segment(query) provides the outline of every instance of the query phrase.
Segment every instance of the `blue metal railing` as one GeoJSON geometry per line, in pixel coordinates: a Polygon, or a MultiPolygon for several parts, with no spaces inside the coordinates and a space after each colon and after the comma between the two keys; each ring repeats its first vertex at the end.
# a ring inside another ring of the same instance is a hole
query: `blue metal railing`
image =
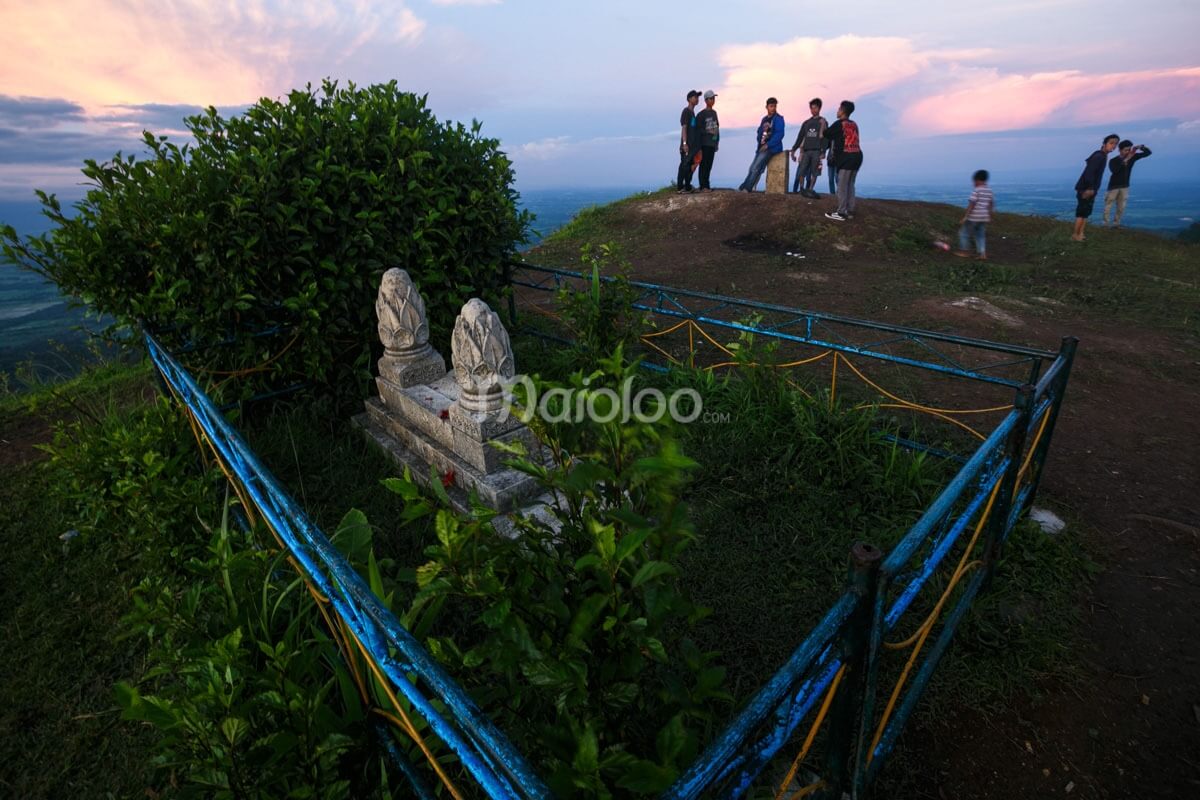
{"type": "MultiPolygon", "coordinates": [[[[1076,342],[1066,338],[1059,353],[1023,348],[645,284],[633,284],[643,292],[635,308],[777,338],[1017,389],[1012,410],[995,426],[892,552],[868,571],[852,572],[846,589],[790,657],[663,796],[674,800],[716,795],[740,797],[771,763],[834,683],[835,674],[845,673],[833,699],[820,790],[827,796],[840,798],[843,789],[857,796],[878,776],[963,616],[986,586],[1007,534],[1033,500],[1070,372],[1076,342]],[[985,568],[972,575],[943,619],[941,629],[888,720],[875,712],[884,636],[899,626],[959,545],[972,522],[982,527],[984,508],[993,510],[983,542],[985,568]],[[711,316],[715,309],[780,312],[788,319],[764,329],[711,316]],[[837,326],[890,333],[888,337],[858,344],[843,336],[817,336],[814,331],[837,326]],[[918,345],[937,357],[930,362],[879,350],[899,342],[918,345]],[[945,347],[1005,355],[1001,362],[974,363],[942,352],[945,347]],[[1024,369],[1034,387],[993,372],[1014,366],[1024,369]],[[707,303],[697,314],[686,303],[707,303]]],[[[392,614],[272,476],[182,366],[147,333],[147,348],[168,389],[185,405],[223,460],[305,571],[392,684],[454,754],[489,798],[549,797],[548,790],[525,759],[392,614]]],[[[518,265],[557,286],[581,277],[574,273],[518,265]]],[[[410,764],[404,771],[420,797],[429,793],[410,764]]]]}

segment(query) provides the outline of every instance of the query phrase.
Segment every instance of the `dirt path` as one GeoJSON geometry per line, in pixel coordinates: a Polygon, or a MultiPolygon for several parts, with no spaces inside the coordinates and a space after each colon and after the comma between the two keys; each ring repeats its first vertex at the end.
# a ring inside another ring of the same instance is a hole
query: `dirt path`
{"type": "MultiPolygon", "coordinates": [[[[1081,343],[1039,502],[1065,505],[1085,528],[1090,554],[1103,568],[1084,601],[1081,640],[1082,682],[1041,686],[1037,697],[1019,699],[1007,714],[989,716],[970,711],[906,732],[906,744],[917,749],[928,772],[918,783],[923,796],[942,798],[1027,798],[1038,797],[1139,798],[1200,796],[1200,473],[1200,350],[1192,338],[1048,298],[982,297],[1003,314],[993,316],[950,304],[964,297],[927,288],[929,254],[906,255],[880,249],[879,237],[923,226],[942,230],[954,224],[955,212],[927,204],[861,201],[857,220],[840,226],[821,217],[828,203],[718,191],[710,195],[658,196],[625,206],[608,220],[640,280],[1053,349],[1064,335],[1076,335],[1081,343]]],[[[1004,237],[994,225],[991,269],[1026,260],[1027,237],[1004,237]]],[[[553,246],[529,255],[533,263],[574,264],[553,246]]],[[[947,270],[957,261],[946,255],[947,270]]]]}

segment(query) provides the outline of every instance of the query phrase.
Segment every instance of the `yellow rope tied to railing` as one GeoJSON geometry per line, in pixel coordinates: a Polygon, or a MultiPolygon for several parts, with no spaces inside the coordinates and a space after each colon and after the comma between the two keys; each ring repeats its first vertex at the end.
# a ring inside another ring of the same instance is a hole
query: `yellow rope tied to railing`
{"type": "Polygon", "coordinates": [[[300,338],[300,334],[296,333],[291,339],[280,351],[263,362],[255,366],[231,370],[220,370],[202,367],[189,367],[190,372],[219,376],[227,376],[227,378],[235,378],[268,370],[269,366],[285,354],[300,338]]]}
{"type": "Polygon", "coordinates": [[[840,353],[834,352],[829,399],[829,407],[831,410],[835,407],[837,387],[837,374],[839,361],[845,359],[840,353]]]}
{"type": "MultiPolygon", "coordinates": [[[[309,592],[350,670],[352,679],[364,703],[370,704],[370,696],[354,652],[350,649],[349,640],[354,642],[377,682],[400,717],[376,706],[371,711],[387,719],[415,742],[454,800],[463,800],[463,795],[446,773],[413,723],[386,678],[360,640],[341,619],[335,624],[327,610],[330,600],[318,591],[294,557],[289,554],[286,558],[309,592]]],[[[183,403],[169,382],[164,381],[175,400],[183,410],[202,454],[209,453],[238,497],[252,527],[260,521],[272,535],[281,551],[287,551],[284,542],[269,520],[248,497],[245,489],[228,468],[214,444],[201,429],[190,407],[183,403]]]]}
{"type": "MultiPolygon", "coordinates": [[[[961,428],[976,438],[982,441],[987,440],[985,435],[960,420],[938,411],[928,410],[920,410],[920,412],[937,418],[961,428]]],[[[882,404],[868,403],[861,403],[854,409],[859,410],[870,408],[911,410],[918,411],[913,406],[905,403],[886,403],[882,404]]]]}
{"type": "MultiPolygon", "coordinates": [[[[805,365],[825,359],[831,355],[834,351],[828,350],[815,356],[805,359],[775,364],[764,364],[756,362],[750,362],[745,364],[745,366],[756,368],[761,367],[768,367],[776,369],[782,369],[805,365]]],[[[711,370],[738,365],[738,362],[731,361],[727,361],[711,365],[706,369],[711,370]]]]}
{"type": "Polygon", "coordinates": [[[1031,444],[1029,446],[1021,467],[1019,471],[1016,483],[1020,485],[1028,469],[1049,421],[1052,406],[1048,406],[1043,413],[1038,429],[1031,444]]]}
{"type": "MultiPolygon", "coordinates": [[[[810,749],[814,741],[818,731],[826,716],[847,667],[843,664],[836,673],[826,693],[821,706],[807,734],[800,750],[794,759],[788,772],[775,795],[775,800],[781,800],[793,781],[800,765],[810,749]]],[[[794,798],[805,796],[823,785],[823,780],[802,788],[789,797],[794,798]]]]}
{"type": "Polygon", "coordinates": [[[1013,408],[1012,404],[987,408],[971,409],[949,409],[932,407],[912,402],[889,392],[867,377],[843,354],[841,359],[862,381],[873,388],[881,394],[909,408],[920,411],[954,415],[979,414],[1008,411],[1013,408]]]}
{"type": "Polygon", "coordinates": [[[963,552],[947,587],[928,616],[911,636],[901,642],[884,642],[884,648],[898,650],[913,646],[912,651],[893,690],[874,735],[868,754],[868,764],[873,758],[874,751],[880,740],[908,677],[924,644],[941,614],[942,610],[965,573],[983,564],[981,560],[968,561],[989,517],[1002,482],[1003,475],[999,475],[994,483],[986,505],[977,523],[971,539],[963,552]]]}

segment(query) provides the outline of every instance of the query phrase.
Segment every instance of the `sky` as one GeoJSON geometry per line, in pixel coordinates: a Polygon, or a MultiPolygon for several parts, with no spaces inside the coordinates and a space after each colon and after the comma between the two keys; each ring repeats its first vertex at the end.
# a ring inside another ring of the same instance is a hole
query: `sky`
{"type": "Polygon", "coordinates": [[[1200,1],[1028,0],[822,3],[764,0],[677,3],[646,0],[585,3],[568,0],[213,0],[0,0],[6,42],[0,57],[0,200],[31,199],[34,187],[77,198],[82,161],[139,151],[142,130],[185,140],[184,117],[212,104],[226,114],[327,77],[362,85],[396,79],[402,88],[427,95],[439,119],[483,121],[483,134],[497,138],[514,162],[518,189],[624,186],[655,189],[674,179],[680,114],[687,90],[716,90],[723,139],[713,172],[714,185],[736,186],[753,156],[753,134],[768,95],[776,96],[790,131],[807,115],[807,100],[820,95],[830,119],[840,99],[854,100],[866,159],[859,183],[967,183],[974,169],[989,168],[994,181],[1073,182],[1087,156],[1109,132],[1151,146],[1156,157],[1139,165],[1139,180],[1200,180],[1200,1]]]}

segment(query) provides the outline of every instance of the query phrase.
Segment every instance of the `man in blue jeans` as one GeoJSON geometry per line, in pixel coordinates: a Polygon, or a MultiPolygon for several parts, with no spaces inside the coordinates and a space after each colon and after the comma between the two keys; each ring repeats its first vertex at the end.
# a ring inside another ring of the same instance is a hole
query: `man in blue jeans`
{"type": "Polygon", "coordinates": [[[739,187],[740,191],[752,192],[772,156],[782,152],[785,129],[785,121],[782,115],[777,113],[777,98],[769,97],[766,102],[766,115],[761,120],[756,133],[756,153],[746,178],[739,187]]]}

